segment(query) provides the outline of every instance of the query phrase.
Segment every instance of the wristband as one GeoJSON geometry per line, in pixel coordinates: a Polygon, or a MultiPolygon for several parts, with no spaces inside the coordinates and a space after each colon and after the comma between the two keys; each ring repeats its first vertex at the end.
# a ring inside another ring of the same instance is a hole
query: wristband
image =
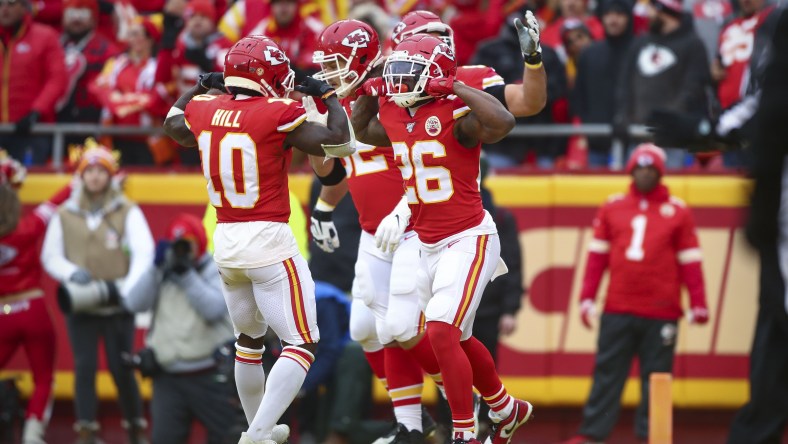
{"type": "Polygon", "coordinates": [[[523,56],[526,65],[534,66],[538,65],[541,66],[542,62],[542,56],[541,52],[537,52],[532,54],[523,56]]]}
{"type": "Polygon", "coordinates": [[[323,200],[319,198],[318,199],[314,208],[315,210],[325,212],[332,212],[335,208],[336,207],[329,204],[323,200]]]}
{"type": "Polygon", "coordinates": [[[322,101],[324,101],[331,97],[336,95],[336,91],[333,89],[331,89],[320,97],[322,101]]]}

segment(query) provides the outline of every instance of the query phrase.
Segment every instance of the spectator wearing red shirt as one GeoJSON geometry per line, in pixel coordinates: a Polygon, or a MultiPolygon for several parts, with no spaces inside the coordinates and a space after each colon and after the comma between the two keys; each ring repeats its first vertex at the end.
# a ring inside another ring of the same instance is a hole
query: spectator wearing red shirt
{"type": "MultiPolygon", "coordinates": [[[[63,31],[61,39],[65,54],[67,77],[67,89],[57,106],[57,122],[100,123],[102,104],[95,95],[89,91],[89,87],[101,72],[107,60],[119,54],[121,50],[111,41],[96,31],[99,15],[99,5],[97,0],[64,0],[63,31]]],[[[67,142],[74,143],[81,143],[81,138],[77,137],[67,142]]]]}
{"type": "MultiPolygon", "coordinates": [[[[317,42],[317,38],[324,28],[323,22],[314,17],[301,13],[302,5],[302,0],[270,0],[270,12],[255,22],[251,14],[245,17],[245,22],[238,22],[239,7],[233,8],[226,14],[220,26],[220,30],[232,41],[248,35],[264,35],[275,41],[291,61],[291,68],[296,72],[296,83],[304,76],[316,72],[320,68],[312,62],[312,56],[317,42]]],[[[241,9],[254,13],[250,8],[254,0],[245,0],[245,6],[241,9]]]]}
{"type": "Polygon", "coordinates": [[[681,285],[686,285],[690,298],[690,323],[705,324],[708,318],[700,249],[691,212],[682,201],[670,195],[668,188],[660,182],[665,170],[665,152],[653,144],[641,144],[633,152],[625,169],[633,178],[628,194],[612,196],[601,208],[596,216],[581,293],[581,315],[584,326],[590,328],[594,317],[596,293],[605,269],[610,268],[610,279],[601,319],[592,389],[584,409],[580,434],[568,442],[604,441],[616,423],[620,407],[621,394],[634,357],[638,356],[641,379],[641,402],[636,411],[635,432],[639,440],[646,440],[648,435],[649,375],[654,372],[672,372],[676,341],[678,319],[682,316],[681,285]]]}
{"type": "Polygon", "coordinates": [[[580,20],[586,27],[595,41],[604,38],[604,29],[601,23],[597,17],[588,13],[588,7],[587,0],[560,0],[560,7],[561,17],[546,26],[541,35],[541,44],[550,46],[555,49],[563,56],[564,52],[562,44],[562,31],[567,20],[573,19],[580,20]]]}
{"type": "Polygon", "coordinates": [[[71,188],[67,186],[31,212],[21,217],[21,207],[17,191],[26,176],[24,166],[9,157],[4,150],[0,150],[0,368],[4,367],[19,347],[24,347],[33,377],[34,389],[28,403],[23,438],[23,443],[36,443],[43,442],[48,416],[46,411],[51,398],[55,357],[55,334],[51,317],[44,300],[44,293],[40,286],[42,267],[36,246],[43,239],[47,226],[57,207],[69,197],[71,188]]]}
{"type": "MultiPolygon", "coordinates": [[[[155,79],[157,61],[153,54],[154,46],[161,36],[159,29],[148,19],[138,19],[130,28],[128,34],[128,51],[108,60],[101,73],[91,85],[90,90],[103,105],[103,122],[108,124],[150,127],[161,124],[171,104],[171,99],[164,87],[157,87],[155,79]]],[[[167,144],[168,139],[163,137],[127,136],[113,138],[114,148],[120,151],[124,164],[131,165],[146,165],[167,163],[174,154],[174,147],[167,144]]]]}
{"type": "Polygon", "coordinates": [[[54,121],[56,103],[64,92],[66,86],[64,56],[57,34],[52,28],[33,21],[26,1],[22,0],[0,2],[0,55],[4,69],[0,74],[0,123],[15,123],[15,133],[0,135],[0,145],[8,150],[10,155],[27,163],[43,164],[47,160],[51,147],[51,138],[44,136],[30,136],[31,127],[37,122],[50,122],[54,121]]]}

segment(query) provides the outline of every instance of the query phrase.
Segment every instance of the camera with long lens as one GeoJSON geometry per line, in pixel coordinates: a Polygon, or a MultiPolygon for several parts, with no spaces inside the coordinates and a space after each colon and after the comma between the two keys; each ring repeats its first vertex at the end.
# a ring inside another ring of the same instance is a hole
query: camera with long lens
{"type": "Polygon", "coordinates": [[[73,282],[65,282],[60,285],[57,292],[58,305],[63,312],[67,314],[87,312],[97,308],[112,307],[116,307],[120,305],[120,294],[114,282],[102,280],[94,280],[86,284],[82,284],[73,282]]]}

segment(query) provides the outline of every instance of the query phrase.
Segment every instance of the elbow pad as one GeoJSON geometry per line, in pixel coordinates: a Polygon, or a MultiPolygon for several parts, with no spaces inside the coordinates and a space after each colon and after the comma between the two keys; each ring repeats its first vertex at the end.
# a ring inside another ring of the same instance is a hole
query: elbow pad
{"type": "Polygon", "coordinates": [[[316,176],[322,185],[329,186],[336,185],[340,183],[344,178],[345,180],[347,174],[344,166],[340,160],[334,158],[334,165],[331,171],[328,175],[324,176],[316,176]]]}
{"type": "Polygon", "coordinates": [[[353,127],[348,116],[347,121],[349,129],[350,139],[344,143],[336,145],[328,145],[322,144],[321,146],[326,154],[326,157],[346,157],[356,153],[356,139],[353,127]]]}

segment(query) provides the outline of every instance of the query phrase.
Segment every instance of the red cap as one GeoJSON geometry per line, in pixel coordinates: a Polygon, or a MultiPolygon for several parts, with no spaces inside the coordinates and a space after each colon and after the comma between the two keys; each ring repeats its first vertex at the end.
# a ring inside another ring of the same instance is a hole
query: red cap
{"type": "Polygon", "coordinates": [[[190,18],[195,15],[200,15],[208,18],[213,22],[215,22],[217,13],[216,9],[213,3],[209,0],[191,0],[186,7],[185,16],[190,18]]]}
{"type": "Polygon", "coordinates": [[[644,143],[639,145],[638,145],[632,153],[627,164],[626,169],[627,173],[631,174],[636,167],[645,166],[654,166],[662,177],[665,173],[665,167],[666,155],[664,150],[651,143],[644,143]]]}
{"type": "Polygon", "coordinates": [[[197,246],[197,258],[200,258],[206,252],[207,242],[206,232],[201,220],[197,217],[191,214],[185,213],[181,213],[172,221],[167,231],[167,237],[171,242],[180,239],[191,240],[195,242],[197,246]]]}
{"type": "Polygon", "coordinates": [[[63,0],[63,8],[66,9],[70,8],[81,9],[90,9],[93,16],[94,20],[98,18],[99,14],[99,6],[97,0],[63,0]]]}

